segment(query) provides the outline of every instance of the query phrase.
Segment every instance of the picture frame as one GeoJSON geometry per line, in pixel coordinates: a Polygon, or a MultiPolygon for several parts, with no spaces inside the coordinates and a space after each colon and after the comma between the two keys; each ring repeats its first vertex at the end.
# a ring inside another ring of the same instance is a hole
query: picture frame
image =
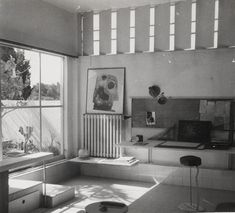
{"type": "Polygon", "coordinates": [[[123,114],[124,92],[124,87],[125,67],[114,67],[112,68],[89,68],[87,71],[87,84],[86,107],[86,113],[110,114],[123,114]]]}
{"type": "Polygon", "coordinates": [[[155,111],[147,111],[146,114],[146,125],[149,126],[155,126],[156,124],[156,118],[155,111]]]}

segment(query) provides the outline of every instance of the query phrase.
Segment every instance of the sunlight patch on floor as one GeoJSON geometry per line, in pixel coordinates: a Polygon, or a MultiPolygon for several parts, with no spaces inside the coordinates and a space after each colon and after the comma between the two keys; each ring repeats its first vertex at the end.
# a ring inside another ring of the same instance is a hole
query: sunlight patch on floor
{"type": "Polygon", "coordinates": [[[115,201],[124,203],[128,205],[135,201],[150,189],[153,184],[148,183],[134,182],[126,181],[124,180],[106,179],[90,177],[82,177],[72,180],[66,182],[66,185],[75,186],[75,192],[77,200],[70,206],[83,209],[91,203],[101,201],[115,201]]]}

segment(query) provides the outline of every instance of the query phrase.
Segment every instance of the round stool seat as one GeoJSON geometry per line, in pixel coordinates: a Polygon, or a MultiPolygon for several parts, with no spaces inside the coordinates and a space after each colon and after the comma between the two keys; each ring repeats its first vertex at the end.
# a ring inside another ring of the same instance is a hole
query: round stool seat
{"type": "Polygon", "coordinates": [[[199,157],[188,155],[189,156],[184,156],[180,158],[180,162],[182,165],[191,167],[195,166],[197,167],[201,165],[201,158],[199,157]]]}

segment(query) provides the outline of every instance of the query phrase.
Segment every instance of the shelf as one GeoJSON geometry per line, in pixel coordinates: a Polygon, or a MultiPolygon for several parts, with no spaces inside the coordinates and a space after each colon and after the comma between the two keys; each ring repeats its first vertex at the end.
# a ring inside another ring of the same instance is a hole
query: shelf
{"type": "Polygon", "coordinates": [[[72,158],[74,159],[69,160],[70,162],[79,163],[96,164],[109,165],[128,166],[132,166],[138,163],[140,161],[135,159],[133,161],[129,162],[124,162],[126,161],[119,159],[121,158],[117,159],[100,158],[89,157],[91,158],[86,159],[82,159],[78,157],[76,158],[72,158]]]}

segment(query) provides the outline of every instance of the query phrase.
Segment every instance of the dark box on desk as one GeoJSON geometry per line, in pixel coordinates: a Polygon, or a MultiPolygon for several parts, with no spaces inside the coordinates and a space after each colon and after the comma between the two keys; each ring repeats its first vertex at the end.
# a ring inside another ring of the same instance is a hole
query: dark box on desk
{"type": "Polygon", "coordinates": [[[179,120],[178,133],[178,141],[193,142],[202,143],[207,144],[205,143],[210,143],[211,137],[211,131],[212,125],[211,121],[190,120],[189,120],[179,120]]]}

